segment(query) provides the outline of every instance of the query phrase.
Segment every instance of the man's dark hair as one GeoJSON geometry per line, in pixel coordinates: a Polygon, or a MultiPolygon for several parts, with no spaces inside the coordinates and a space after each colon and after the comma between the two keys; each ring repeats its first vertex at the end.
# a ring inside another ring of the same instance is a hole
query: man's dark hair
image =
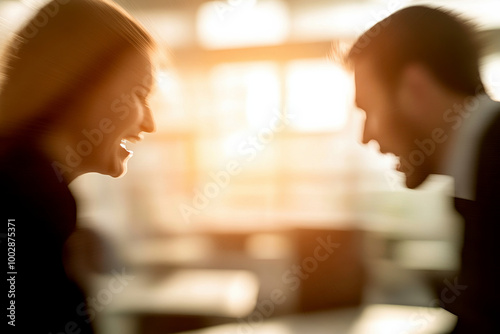
{"type": "Polygon", "coordinates": [[[485,91],[480,77],[479,64],[481,49],[474,25],[445,10],[423,6],[413,6],[399,10],[376,24],[359,37],[350,50],[347,56],[347,62],[354,66],[359,59],[370,59],[373,63],[378,74],[385,84],[392,88],[396,87],[402,68],[411,63],[418,63],[424,66],[445,86],[458,93],[469,95],[475,95],[485,91]]]}

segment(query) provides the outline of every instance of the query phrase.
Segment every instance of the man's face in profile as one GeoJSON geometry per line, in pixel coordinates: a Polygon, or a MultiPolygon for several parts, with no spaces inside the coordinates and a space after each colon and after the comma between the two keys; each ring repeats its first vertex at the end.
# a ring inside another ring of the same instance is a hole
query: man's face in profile
{"type": "Polygon", "coordinates": [[[383,83],[376,71],[376,64],[366,59],[361,59],[355,65],[354,71],[356,95],[356,106],[365,112],[365,119],[362,142],[366,144],[373,140],[377,142],[381,153],[391,153],[401,159],[397,170],[405,174],[407,188],[414,188],[421,184],[429,174],[425,161],[418,165],[410,163],[409,157],[412,151],[416,149],[415,140],[420,136],[411,117],[406,98],[407,94],[398,87],[391,89],[383,83]]]}

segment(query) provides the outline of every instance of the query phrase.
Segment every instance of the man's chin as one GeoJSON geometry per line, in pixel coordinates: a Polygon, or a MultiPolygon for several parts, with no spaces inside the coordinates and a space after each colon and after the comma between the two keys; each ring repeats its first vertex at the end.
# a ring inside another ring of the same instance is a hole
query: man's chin
{"type": "Polygon", "coordinates": [[[406,172],[405,175],[405,183],[406,187],[410,189],[414,189],[421,185],[424,182],[428,176],[428,174],[422,174],[414,173],[410,175],[409,176],[406,172]]]}
{"type": "Polygon", "coordinates": [[[403,173],[405,177],[405,183],[406,187],[410,189],[414,189],[421,185],[426,179],[430,174],[428,169],[424,166],[415,166],[409,163],[408,164],[408,160],[401,157],[399,157],[399,163],[397,164],[395,169],[399,172],[403,173]]]}

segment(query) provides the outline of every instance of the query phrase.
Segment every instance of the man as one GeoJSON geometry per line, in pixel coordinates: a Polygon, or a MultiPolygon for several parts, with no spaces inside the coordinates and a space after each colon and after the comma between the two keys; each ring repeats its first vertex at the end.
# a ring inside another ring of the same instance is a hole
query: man
{"type": "Polygon", "coordinates": [[[381,153],[392,153],[401,159],[398,170],[404,173],[407,187],[416,188],[431,174],[447,174],[455,178],[455,207],[465,220],[461,270],[460,275],[453,282],[454,295],[441,294],[441,304],[459,317],[453,333],[500,333],[500,322],[496,318],[500,313],[500,270],[499,249],[496,245],[500,230],[500,178],[497,174],[500,169],[500,103],[494,102],[486,95],[479,73],[480,48],[473,25],[444,10],[420,6],[415,6],[402,9],[373,26],[356,41],[347,55],[348,64],[354,69],[357,106],[366,113],[362,143],[377,140],[381,153]]]}

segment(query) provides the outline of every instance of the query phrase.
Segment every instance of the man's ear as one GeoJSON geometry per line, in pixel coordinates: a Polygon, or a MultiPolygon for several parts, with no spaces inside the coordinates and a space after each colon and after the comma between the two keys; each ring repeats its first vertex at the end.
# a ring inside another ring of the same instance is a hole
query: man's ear
{"type": "Polygon", "coordinates": [[[403,68],[400,79],[400,83],[398,89],[398,101],[402,110],[412,122],[416,122],[415,125],[420,124],[428,120],[429,114],[432,110],[431,106],[433,97],[435,81],[433,77],[427,68],[417,63],[411,63],[403,68]]]}

